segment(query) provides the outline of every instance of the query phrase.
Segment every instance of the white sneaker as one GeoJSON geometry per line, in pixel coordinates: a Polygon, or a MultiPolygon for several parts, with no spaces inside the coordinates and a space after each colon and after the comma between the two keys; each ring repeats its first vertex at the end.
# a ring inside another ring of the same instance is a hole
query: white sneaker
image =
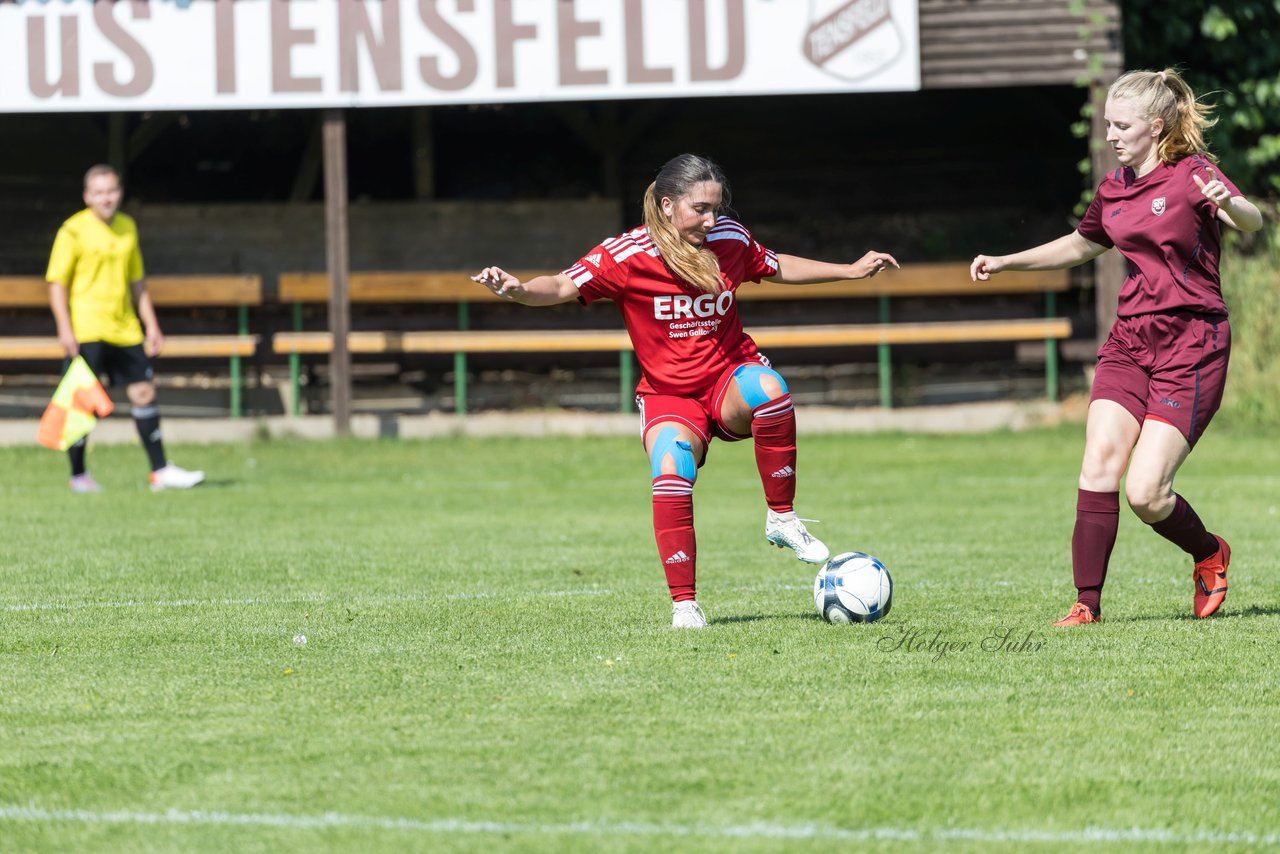
{"type": "Polygon", "coordinates": [[[150,487],[152,491],[159,491],[167,489],[189,489],[203,482],[205,478],[204,471],[192,471],[186,470],[172,463],[168,463],[163,467],[152,472],[150,476],[150,487]]]}
{"type": "Polygon", "coordinates": [[[88,472],[71,477],[69,484],[70,490],[74,493],[86,494],[91,493],[97,493],[102,491],[101,487],[88,472]]]}
{"type": "Polygon", "coordinates": [[[830,556],[829,549],[819,540],[810,535],[802,521],[792,512],[780,514],[770,509],[767,514],[765,530],[766,539],[774,545],[792,549],[799,560],[812,564],[821,564],[826,562],[830,556]]]}
{"type": "Polygon", "coordinates": [[[705,628],[708,624],[706,617],[695,599],[677,602],[673,602],[672,617],[672,628],[705,628]]]}

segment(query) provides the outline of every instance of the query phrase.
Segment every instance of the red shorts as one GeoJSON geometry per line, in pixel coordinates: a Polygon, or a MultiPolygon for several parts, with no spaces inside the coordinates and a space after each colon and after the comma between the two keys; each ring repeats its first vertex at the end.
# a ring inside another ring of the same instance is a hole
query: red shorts
{"type": "Polygon", "coordinates": [[[735,370],[743,365],[771,365],[763,355],[759,356],[736,363],[726,368],[709,389],[699,396],[680,396],[656,394],[637,394],[636,401],[642,420],[641,440],[654,424],[666,421],[675,421],[685,425],[700,439],[704,447],[708,447],[712,438],[719,438],[726,441],[738,441],[750,438],[750,434],[743,435],[735,433],[722,421],[721,414],[724,399],[735,370]]]}
{"type": "Polygon", "coordinates": [[[1118,319],[1107,340],[1097,353],[1099,358],[1090,400],[1108,400],[1121,404],[1140,424],[1149,418],[1175,426],[1193,448],[1220,406],[1225,385],[1231,342],[1227,318],[1182,313],[1178,314],[1150,314],[1118,319]]]}

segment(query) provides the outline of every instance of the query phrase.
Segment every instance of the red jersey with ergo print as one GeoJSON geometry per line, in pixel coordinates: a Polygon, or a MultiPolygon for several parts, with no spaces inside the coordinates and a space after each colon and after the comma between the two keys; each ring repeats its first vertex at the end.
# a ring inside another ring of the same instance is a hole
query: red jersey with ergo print
{"type": "Polygon", "coordinates": [[[580,299],[585,305],[604,298],[618,303],[643,373],[637,392],[695,397],[716,381],[727,367],[759,355],[754,341],[743,331],[736,304],[736,291],[742,283],[776,275],[779,269],[776,254],[757,243],[743,225],[723,215],[706,237],[705,247],[717,256],[724,285],[720,294],[709,294],[679,278],[668,268],[643,226],[602,242],[563,272],[577,284],[580,299]]]}

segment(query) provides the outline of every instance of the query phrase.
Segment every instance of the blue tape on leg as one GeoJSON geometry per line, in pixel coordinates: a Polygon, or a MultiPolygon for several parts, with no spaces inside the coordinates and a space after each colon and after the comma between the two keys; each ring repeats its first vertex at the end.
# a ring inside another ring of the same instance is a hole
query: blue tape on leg
{"type": "Polygon", "coordinates": [[[670,456],[675,465],[677,475],[692,482],[696,479],[697,466],[691,451],[691,443],[678,439],[676,427],[667,426],[662,429],[653,444],[651,451],[651,466],[652,476],[656,478],[663,474],[661,469],[664,458],[670,456]]]}
{"type": "Polygon", "coordinates": [[[769,368],[759,365],[742,365],[735,370],[733,376],[745,402],[752,409],[769,402],[772,398],[763,390],[761,380],[766,376],[772,377],[780,385],[782,395],[788,393],[788,388],[781,375],[769,368]]]}

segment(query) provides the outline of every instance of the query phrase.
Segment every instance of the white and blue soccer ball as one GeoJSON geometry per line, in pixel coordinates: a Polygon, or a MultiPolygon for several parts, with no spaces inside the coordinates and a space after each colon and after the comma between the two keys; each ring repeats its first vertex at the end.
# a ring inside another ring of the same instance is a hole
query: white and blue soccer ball
{"type": "Polygon", "coordinates": [[[817,610],[826,621],[836,624],[875,622],[889,613],[892,602],[893,585],[891,576],[884,564],[877,557],[861,552],[845,552],[832,557],[818,572],[815,580],[814,599],[817,610]]]}

